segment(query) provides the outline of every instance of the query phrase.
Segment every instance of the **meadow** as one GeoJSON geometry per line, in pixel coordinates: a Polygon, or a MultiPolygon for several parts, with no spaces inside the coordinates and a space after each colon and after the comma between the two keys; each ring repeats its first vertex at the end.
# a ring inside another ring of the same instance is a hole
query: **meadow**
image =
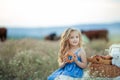
{"type": "MultiPolygon", "coordinates": [[[[26,38],[22,39],[9,39],[4,42],[0,42],[0,80],[46,80],[48,76],[49,75],[58,68],[58,64],[57,59],[59,48],[59,41],[48,41],[36,39],[29,38],[26,38]]],[[[120,40],[116,41],[111,41],[107,42],[102,40],[95,40],[93,41],[88,43],[84,43],[83,46],[86,52],[88,58],[89,57],[97,54],[98,55],[106,55],[109,53],[104,51],[106,50],[104,49],[109,48],[110,45],[114,43],[120,43],[120,40]]],[[[87,70],[86,68],[85,70],[87,70]]]]}

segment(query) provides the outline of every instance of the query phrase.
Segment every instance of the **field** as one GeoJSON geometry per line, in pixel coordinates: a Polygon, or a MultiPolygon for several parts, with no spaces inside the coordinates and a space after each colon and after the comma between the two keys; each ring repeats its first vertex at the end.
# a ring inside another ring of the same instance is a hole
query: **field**
{"type": "MultiPolygon", "coordinates": [[[[57,69],[58,67],[57,57],[59,48],[59,41],[47,41],[35,39],[26,38],[24,39],[15,40],[11,39],[4,42],[0,42],[0,80],[46,80],[48,75],[50,75],[53,71],[57,69]]],[[[102,40],[95,40],[91,42],[83,44],[83,46],[85,49],[88,58],[89,57],[93,55],[107,55],[108,53],[104,51],[106,50],[104,49],[108,48],[111,44],[116,43],[120,43],[120,41],[112,41],[106,42],[102,40]]]]}

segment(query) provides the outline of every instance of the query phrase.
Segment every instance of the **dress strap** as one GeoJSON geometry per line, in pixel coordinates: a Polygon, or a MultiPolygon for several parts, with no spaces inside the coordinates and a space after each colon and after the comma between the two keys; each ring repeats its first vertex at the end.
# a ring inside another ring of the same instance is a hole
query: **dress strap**
{"type": "Polygon", "coordinates": [[[80,48],[76,50],[76,54],[78,54],[78,52],[82,49],[80,48]]]}

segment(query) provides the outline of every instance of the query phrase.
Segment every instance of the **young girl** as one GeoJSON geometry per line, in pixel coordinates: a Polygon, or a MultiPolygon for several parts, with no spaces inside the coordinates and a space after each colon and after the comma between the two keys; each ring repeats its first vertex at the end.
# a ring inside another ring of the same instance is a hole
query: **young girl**
{"type": "Polygon", "coordinates": [[[86,68],[87,65],[86,54],[83,48],[82,47],[82,36],[80,31],[75,29],[69,28],[66,30],[65,30],[61,36],[60,48],[59,52],[58,61],[59,65],[59,69],[58,69],[54,72],[48,77],[48,80],[80,80],[82,78],[83,74],[83,69],[86,68]],[[67,62],[65,55],[66,54],[69,52],[72,52],[74,55],[73,62],[67,62]]]}

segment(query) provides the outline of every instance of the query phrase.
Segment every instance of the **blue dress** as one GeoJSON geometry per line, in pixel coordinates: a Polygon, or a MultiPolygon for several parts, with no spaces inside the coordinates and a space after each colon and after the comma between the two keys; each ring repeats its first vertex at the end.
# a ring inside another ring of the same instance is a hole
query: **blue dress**
{"type": "MultiPolygon", "coordinates": [[[[75,62],[71,62],[73,63],[66,63],[64,67],[62,68],[60,68],[58,69],[49,76],[48,75],[48,80],[53,80],[57,77],[61,75],[69,76],[75,78],[82,78],[83,74],[83,69],[78,66],[75,62]]],[[[82,58],[78,57],[78,54],[80,50],[80,48],[74,53],[76,54],[79,61],[81,61],[81,59],[82,58]]]]}

